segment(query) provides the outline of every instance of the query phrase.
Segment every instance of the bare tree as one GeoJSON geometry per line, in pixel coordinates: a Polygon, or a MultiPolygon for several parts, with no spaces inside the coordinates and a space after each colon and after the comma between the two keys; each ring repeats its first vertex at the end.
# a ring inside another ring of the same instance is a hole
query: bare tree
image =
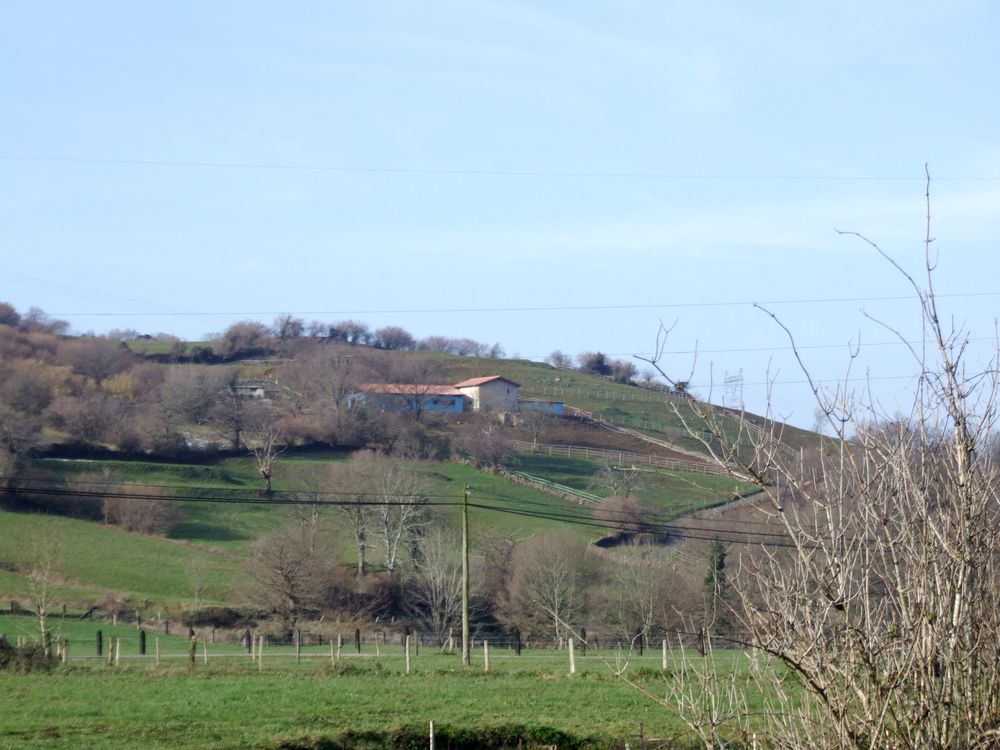
{"type": "Polygon", "coordinates": [[[402,327],[396,326],[386,326],[376,330],[374,333],[373,342],[376,347],[389,350],[411,350],[417,347],[416,341],[412,335],[402,327]]]}
{"type": "Polygon", "coordinates": [[[625,360],[618,359],[610,361],[611,375],[615,382],[625,384],[632,383],[638,372],[636,365],[632,362],[625,360]]]}
{"type": "Polygon", "coordinates": [[[581,371],[603,376],[607,376],[612,374],[612,368],[605,354],[601,352],[588,352],[581,352],[577,357],[579,364],[579,368],[581,371]]]}
{"type": "Polygon", "coordinates": [[[605,526],[611,534],[615,534],[622,539],[630,539],[641,533],[644,528],[643,520],[644,509],[635,497],[612,496],[602,500],[594,512],[594,518],[605,526]]]}
{"type": "Polygon", "coordinates": [[[244,356],[252,356],[269,353],[272,345],[271,330],[267,325],[257,321],[246,320],[231,324],[215,341],[214,346],[215,352],[224,359],[232,359],[244,356]]]}
{"type": "Polygon", "coordinates": [[[406,607],[411,616],[424,628],[434,634],[440,646],[444,644],[449,630],[461,621],[462,585],[462,568],[460,556],[461,543],[458,538],[438,528],[421,537],[417,547],[418,553],[414,561],[414,571],[408,581],[406,589],[406,607]]]}
{"type": "Polygon", "coordinates": [[[297,425],[304,438],[315,440],[321,440],[334,444],[358,445],[362,426],[362,410],[352,404],[351,397],[358,389],[359,370],[364,368],[356,354],[346,354],[342,346],[323,345],[310,348],[280,370],[281,381],[284,385],[293,423],[297,425]]]}
{"type": "Polygon", "coordinates": [[[767,497],[770,512],[786,538],[753,554],[744,549],[738,570],[728,577],[736,624],[759,656],[754,674],[770,704],[765,711],[770,743],[789,748],[987,748],[1000,744],[1000,571],[996,551],[1000,537],[1000,477],[995,454],[1000,354],[973,370],[966,369],[968,333],[944,324],[934,289],[929,205],[922,284],[873,243],[867,243],[905,277],[918,299],[927,348],[908,347],[918,372],[913,406],[903,420],[885,420],[877,405],[839,389],[831,392],[812,384],[831,434],[813,462],[789,456],[775,430],[746,431],[741,437],[753,450],[736,446],[717,413],[699,410],[704,424],[726,448],[724,458],[755,478],[767,497]]]}
{"type": "Polygon", "coordinates": [[[129,368],[135,358],[127,347],[123,343],[106,338],[90,337],[80,337],[64,343],[60,349],[60,359],[71,366],[76,373],[92,379],[98,384],[110,377],[129,368]]]}
{"type": "Polygon", "coordinates": [[[360,579],[365,575],[368,551],[371,546],[371,536],[375,519],[375,510],[372,500],[371,484],[372,474],[370,470],[374,457],[370,454],[357,454],[346,464],[332,464],[327,468],[326,478],[328,485],[338,493],[337,511],[345,518],[350,527],[357,553],[357,575],[360,579]]]}
{"type": "Polygon", "coordinates": [[[604,462],[601,469],[594,476],[593,483],[595,487],[603,488],[611,491],[613,495],[625,498],[629,497],[642,486],[641,471],[633,465],[625,465],[609,460],[604,462]]]}
{"type": "Polygon", "coordinates": [[[533,448],[537,448],[538,439],[554,426],[555,417],[544,411],[538,410],[522,409],[517,416],[517,426],[526,431],[531,435],[533,448]]]}
{"type": "Polygon", "coordinates": [[[662,622],[669,602],[666,571],[669,553],[659,546],[633,542],[616,549],[613,556],[614,562],[609,575],[609,588],[610,610],[613,614],[620,633],[627,641],[639,633],[644,642],[648,645],[653,628],[662,622]]]}
{"type": "Polygon", "coordinates": [[[277,420],[277,416],[272,412],[265,410],[260,413],[257,419],[244,430],[244,442],[248,450],[254,457],[260,474],[265,483],[264,494],[269,497],[273,495],[272,483],[275,464],[286,449],[286,440],[284,432],[277,420]]]}
{"type": "Polygon", "coordinates": [[[39,332],[46,333],[58,336],[65,336],[69,331],[70,326],[68,322],[63,320],[53,318],[40,308],[33,306],[25,313],[21,317],[19,325],[23,330],[30,332],[39,332]]]}
{"type": "Polygon", "coordinates": [[[177,514],[167,501],[140,497],[148,492],[148,488],[141,485],[124,484],[115,486],[115,493],[104,498],[102,503],[105,522],[119,526],[124,530],[147,534],[152,534],[166,531],[177,520],[177,514]]]}
{"type": "Polygon", "coordinates": [[[352,320],[346,320],[329,326],[328,335],[330,339],[342,341],[355,345],[366,345],[371,341],[372,335],[369,326],[365,323],[352,320]]]}
{"type": "Polygon", "coordinates": [[[408,469],[399,461],[382,457],[372,457],[371,461],[373,498],[376,502],[375,509],[376,526],[385,569],[390,573],[394,572],[402,561],[402,555],[418,529],[428,523],[427,499],[423,479],[408,469]]]}
{"type": "Polygon", "coordinates": [[[36,445],[41,429],[41,423],[39,419],[23,413],[0,402],[0,449],[7,457],[7,470],[10,474],[14,474],[22,467],[30,452],[36,445]]]}
{"type": "Polygon", "coordinates": [[[245,591],[252,604],[279,618],[287,633],[292,633],[301,618],[321,606],[331,575],[328,562],[331,556],[311,552],[300,527],[293,525],[258,540],[253,546],[248,568],[252,583],[245,591]]]}
{"type": "Polygon", "coordinates": [[[184,563],[184,573],[191,591],[193,612],[197,618],[202,606],[202,602],[210,580],[209,569],[202,557],[192,556],[184,563]]]}
{"type": "Polygon", "coordinates": [[[568,355],[559,350],[554,350],[546,359],[547,362],[557,369],[571,369],[573,365],[573,359],[571,355],[568,355]]]}
{"type": "Polygon", "coordinates": [[[14,306],[6,302],[0,302],[0,325],[3,325],[13,327],[17,327],[21,321],[21,317],[14,306]]]}
{"type": "Polygon", "coordinates": [[[248,398],[236,388],[235,380],[231,380],[219,393],[217,399],[208,412],[208,420],[219,436],[228,442],[232,450],[239,451],[242,447],[242,436],[248,422],[248,398]]]}
{"type": "Polygon", "coordinates": [[[27,584],[28,604],[38,623],[40,638],[45,657],[50,657],[52,637],[48,622],[48,615],[55,599],[56,588],[62,581],[60,572],[59,543],[57,538],[50,536],[45,538],[35,537],[28,540],[28,558],[23,571],[27,584]]]}
{"type": "Polygon", "coordinates": [[[512,575],[509,586],[510,608],[509,614],[515,622],[540,617],[548,621],[555,639],[561,644],[572,632],[586,608],[586,589],[588,576],[592,566],[581,540],[567,533],[553,533],[534,537],[519,544],[514,554],[512,575]]]}
{"type": "Polygon", "coordinates": [[[461,430],[458,440],[458,448],[479,467],[496,469],[509,462],[514,454],[510,429],[490,414],[482,414],[471,417],[461,430]]]}
{"type": "Polygon", "coordinates": [[[282,342],[293,340],[301,337],[305,329],[305,325],[303,320],[288,313],[284,313],[275,318],[272,328],[273,335],[282,342]]]}
{"type": "Polygon", "coordinates": [[[518,542],[512,535],[503,536],[487,531],[480,536],[475,545],[476,555],[473,559],[473,569],[470,580],[475,583],[480,603],[478,608],[491,615],[496,615],[503,606],[508,596],[508,587],[512,573],[514,554],[518,542]]]}

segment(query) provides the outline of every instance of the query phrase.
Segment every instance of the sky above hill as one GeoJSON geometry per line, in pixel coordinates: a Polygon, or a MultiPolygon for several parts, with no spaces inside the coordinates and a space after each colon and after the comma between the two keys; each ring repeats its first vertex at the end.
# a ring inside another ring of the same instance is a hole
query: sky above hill
{"type": "Polygon", "coordinates": [[[922,274],[926,214],[924,164],[929,163],[936,282],[944,315],[971,330],[973,366],[992,352],[1000,284],[1000,192],[999,5],[989,2],[506,2],[495,0],[452,2],[86,2],[4,3],[0,35],[0,299],[68,319],[76,332],[126,328],[198,338],[247,317],[269,322],[280,312],[331,322],[347,318],[403,326],[419,337],[438,334],[502,343],[508,354],[540,360],[552,351],[599,350],[620,358],[652,350],[660,320],[675,326],[665,346],[665,369],[700,393],[761,410],[770,388],[776,414],[809,427],[815,411],[782,327],[751,303],[763,303],[791,329],[815,378],[851,377],[851,386],[870,390],[889,414],[904,406],[916,367],[897,336],[920,342],[918,307],[905,279],[864,242],[834,229],[862,232],[911,272],[922,274]]]}

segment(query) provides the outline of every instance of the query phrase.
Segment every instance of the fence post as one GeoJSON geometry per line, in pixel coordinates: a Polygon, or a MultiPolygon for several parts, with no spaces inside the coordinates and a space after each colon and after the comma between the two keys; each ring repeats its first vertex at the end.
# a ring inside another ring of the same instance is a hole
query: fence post
{"type": "Polygon", "coordinates": [[[355,628],[355,643],[356,653],[359,654],[361,653],[361,639],[360,628],[355,628]]]}
{"type": "Polygon", "coordinates": [[[588,642],[587,641],[587,632],[585,627],[581,627],[580,635],[581,645],[581,655],[585,657],[586,655],[588,642]]]}
{"type": "Polygon", "coordinates": [[[429,750],[435,750],[435,728],[433,719],[429,724],[429,750]]]}
{"type": "Polygon", "coordinates": [[[203,649],[203,662],[206,666],[208,663],[208,643],[207,639],[202,641],[203,649]]]}
{"type": "Polygon", "coordinates": [[[96,656],[100,658],[103,654],[103,633],[101,629],[98,629],[96,633],[96,656]]]}
{"type": "Polygon", "coordinates": [[[405,637],[404,651],[405,653],[405,673],[410,675],[411,667],[410,640],[410,636],[408,633],[405,637]]]}
{"type": "Polygon", "coordinates": [[[485,638],[483,641],[484,661],[484,672],[489,672],[490,668],[490,664],[489,643],[485,638]]]}
{"type": "Polygon", "coordinates": [[[140,656],[146,656],[146,632],[143,630],[139,630],[139,652],[140,656]]]}
{"type": "Polygon", "coordinates": [[[195,666],[196,662],[197,638],[191,635],[189,646],[189,657],[190,665],[192,668],[195,666]]]}
{"type": "Polygon", "coordinates": [[[515,655],[520,656],[521,654],[521,649],[522,645],[521,640],[521,634],[519,628],[515,628],[513,632],[514,638],[514,643],[515,655]]]}
{"type": "Polygon", "coordinates": [[[160,663],[160,640],[159,636],[155,636],[155,663],[158,667],[160,663]]]}
{"type": "Polygon", "coordinates": [[[569,638],[568,641],[569,665],[570,665],[570,674],[575,674],[576,670],[574,641],[573,638],[569,638]]]}
{"type": "Polygon", "coordinates": [[[119,666],[120,659],[121,645],[121,641],[120,637],[115,637],[115,645],[114,664],[116,667],[119,666]]]}
{"type": "Polygon", "coordinates": [[[297,628],[296,628],[293,635],[294,637],[294,642],[295,658],[297,663],[301,661],[301,631],[297,628]]]}
{"type": "Polygon", "coordinates": [[[338,661],[341,657],[342,649],[342,636],[339,632],[337,635],[336,658],[338,661]]]}

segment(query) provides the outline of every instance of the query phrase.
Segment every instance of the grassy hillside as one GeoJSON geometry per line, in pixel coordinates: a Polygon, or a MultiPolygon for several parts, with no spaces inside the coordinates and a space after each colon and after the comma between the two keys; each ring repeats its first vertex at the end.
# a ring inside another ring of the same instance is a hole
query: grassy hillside
{"type": "MultiPolygon", "coordinates": [[[[203,571],[208,583],[204,598],[210,603],[235,603],[245,575],[242,562],[255,539],[295,520],[296,508],[259,502],[260,482],[251,459],[228,459],[200,465],[136,461],[48,460],[40,462],[50,474],[69,480],[106,473],[119,482],[152,486],[164,492],[195,491],[212,498],[223,491],[258,502],[176,502],[180,517],[162,537],[122,531],[97,522],[5,511],[0,516],[6,534],[0,537],[0,597],[22,597],[26,586],[18,570],[29,561],[32,539],[57,539],[60,547],[60,565],[65,577],[59,599],[71,603],[93,602],[109,597],[126,597],[163,606],[190,606],[192,569],[203,571]]],[[[464,464],[448,462],[410,462],[410,468],[425,477],[427,492],[433,502],[433,522],[458,531],[465,485],[470,487],[470,523],[475,554],[476,540],[485,534],[523,538],[559,529],[572,531],[584,545],[602,536],[601,528],[537,516],[556,513],[586,521],[592,519],[592,509],[464,464]]],[[[645,473],[636,494],[665,518],[675,518],[697,508],[727,500],[744,490],[730,479],[697,474],[645,473]]],[[[607,495],[611,490],[595,487],[593,477],[602,467],[591,461],[523,454],[518,460],[521,469],[567,485],[607,495]]],[[[276,473],[275,488],[279,491],[304,487],[303,476],[333,461],[346,461],[345,454],[311,453],[283,458],[276,473]]],[[[348,529],[335,508],[324,509],[325,533],[342,552],[342,564],[349,566],[357,560],[348,529]]]]}
{"type": "MultiPolygon", "coordinates": [[[[567,405],[592,413],[616,424],[635,429],[690,450],[703,452],[703,445],[689,435],[685,424],[696,427],[700,420],[686,399],[633,385],[616,383],[592,374],[573,370],[557,369],[549,365],[525,360],[507,360],[485,359],[437,354],[434,361],[448,376],[449,382],[479,375],[500,374],[521,384],[521,396],[545,400],[564,401],[567,405]]],[[[816,445],[817,438],[814,433],[778,423],[775,427],[781,431],[782,441],[794,449],[816,445]]],[[[765,422],[758,417],[748,415],[749,420],[759,425],[765,422]]],[[[736,435],[737,428],[735,420],[729,428],[729,435],[736,435]]],[[[656,453],[656,448],[647,444],[644,452],[656,453]]],[[[608,437],[608,442],[613,443],[617,438],[608,437]]]]}
{"type": "MultiPolygon", "coordinates": [[[[39,460],[37,465],[48,477],[72,481],[103,476],[115,482],[152,487],[154,492],[197,494],[203,501],[174,502],[177,516],[163,535],[151,536],[126,532],[95,522],[4,511],[0,518],[7,533],[0,537],[0,596],[21,597],[25,592],[23,572],[32,539],[58,538],[64,579],[59,590],[61,601],[86,603],[117,597],[169,607],[186,607],[191,597],[191,569],[199,569],[208,582],[204,597],[210,603],[237,603],[251,545],[264,535],[294,521],[296,509],[260,502],[261,479],[251,458],[239,457],[192,463],[122,460],[39,460]],[[228,496],[225,502],[205,502],[228,496]]],[[[461,357],[441,353],[387,352],[365,349],[366,356],[389,362],[389,357],[426,358],[446,382],[497,373],[521,383],[523,397],[558,401],[689,450],[701,447],[683,426],[698,421],[688,400],[638,387],[614,383],[594,375],[526,361],[461,357]]],[[[585,545],[603,534],[592,522],[593,508],[456,462],[411,462],[410,468],[424,476],[433,505],[433,523],[457,530],[464,487],[470,486],[473,550],[484,533],[523,539],[554,530],[569,530],[585,545]]],[[[725,477],[677,471],[654,471],[637,468],[641,478],[634,493],[661,520],[677,519],[697,509],[717,505],[747,492],[749,488],[725,477]]],[[[557,419],[547,426],[542,442],[678,457],[668,448],[579,419],[557,419]]],[[[520,453],[511,468],[605,497],[614,491],[594,480],[608,461],[520,453]]],[[[273,483],[278,493],[314,488],[326,465],[347,460],[347,454],[334,452],[292,452],[280,458],[273,483]]],[[[341,565],[354,565],[356,552],[346,523],[335,507],[324,510],[324,534],[340,552],[341,565]]],[[[204,367],[234,367],[264,378],[271,375],[268,362],[204,367]]],[[[793,446],[810,444],[814,435],[791,429],[784,437],[793,446]]],[[[731,431],[738,430],[738,421],[728,416],[731,431]]],[[[437,429],[448,431],[447,419],[437,429]]]]}
{"type": "Polygon", "coordinates": [[[187,571],[191,565],[197,565],[204,573],[207,585],[204,596],[207,602],[222,603],[230,598],[230,590],[243,579],[238,558],[222,551],[180,541],[125,532],[96,523],[60,517],[0,511],[0,524],[5,531],[0,537],[0,588],[3,598],[22,598],[26,592],[25,579],[15,571],[30,561],[34,542],[55,540],[59,548],[57,566],[63,579],[59,586],[58,600],[64,603],[86,605],[108,598],[127,596],[138,602],[145,601],[171,606],[189,602],[191,589],[187,571]]]}

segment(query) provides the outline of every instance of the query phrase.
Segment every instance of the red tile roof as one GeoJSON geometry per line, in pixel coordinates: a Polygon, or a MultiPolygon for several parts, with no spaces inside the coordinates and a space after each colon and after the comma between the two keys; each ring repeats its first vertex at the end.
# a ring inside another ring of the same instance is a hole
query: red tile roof
{"type": "Polygon", "coordinates": [[[359,389],[363,392],[368,393],[390,395],[414,395],[437,396],[460,396],[464,395],[455,386],[445,385],[399,384],[364,383],[359,385],[359,389]]]}
{"type": "Polygon", "coordinates": [[[468,379],[455,384],[454,388],[463,388],[479,386],[495,380],[501,380],[517,387],[521,385],[509,379],[499,375],[493,375],[491,376],[478,377],[468,379]]]}

